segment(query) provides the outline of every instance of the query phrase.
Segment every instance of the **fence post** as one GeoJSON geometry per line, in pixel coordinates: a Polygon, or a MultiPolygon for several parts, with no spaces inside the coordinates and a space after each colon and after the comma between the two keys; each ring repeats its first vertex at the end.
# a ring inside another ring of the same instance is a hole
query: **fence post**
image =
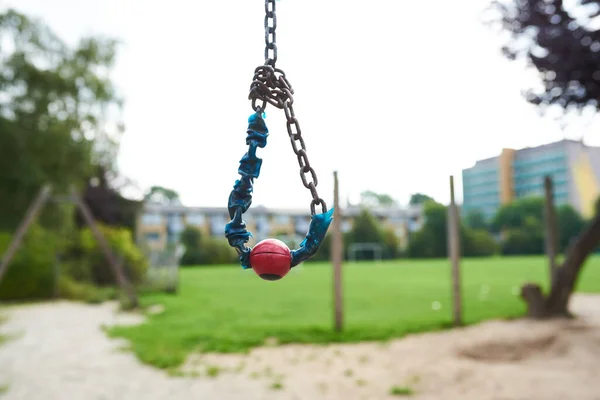
{"type": "Polygon", "coordinates": [[[461,299],[460,276],[460,221],[457,207],[455,202],[454,187],[454,177],[450,175],[450,204],[448,208],[448,246],[452,267],[452,281],[453,303],[453,321],[455,326],[458,326],[462,324],[462,304],[461,299]]]}
{"type": "Polygon", "coordinates": [[[337,171],[334,171],[334,208],[332,252],[333,274],[334,298],[334,307],[335,329],[336,332],[341,332],[343,328],[343,303],[341,269],[342,271],[343,246],[341,230],[341,222],[342,216],[339,199],[339,185],[337,171]]]}

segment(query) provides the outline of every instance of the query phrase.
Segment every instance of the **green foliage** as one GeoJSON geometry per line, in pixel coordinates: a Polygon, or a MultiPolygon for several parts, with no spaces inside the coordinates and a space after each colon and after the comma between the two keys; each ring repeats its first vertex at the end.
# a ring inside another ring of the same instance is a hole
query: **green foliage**
{"type": "Polygon", "coordinates": [[[486,221],[485,217],[483,213],[479,211],[470,211],[466,216],[464,222],[467,227],[472,229],[485,230],[489,230],[489,225],[486,221]]]}
{"type": "Polygon", "coordinates": [[[112,287],[100,288],[89,283],[85,282],[77,281],[66,275],[61,275],[58,284],[59,296],[64,299],[80,301],[84,301],[92,304],[101,303],[107,300],[113,300],[117,298],[117,293],[116,289],[112,287]]]}
{"type": "Polygon", "coordinates": [[[227,241],[220,238],[210,237],[206,237],[201,239],[200,245],[201,259],[200,265],[218,265],[229,264],[237,262],[238,258],[237,252],[230,246],[227,241]]]}
{"type": "Polygon", "coordinates": [[[518,199],[508,204],[501,207],[496,214],[492,222],[493,229],[497,232],[507,229],[522,229],[526,224],[528,219],[529,220],[543,221],[544,215],[544,199],[540,197],[528,197],[526,198],[518,199]]]}
{"type": "Polygon", "coordinates": [[[468,257],[488,257],[498,253],[498,245],[493,237],[487,230],[481,229],[471,229],[462,227],[461,232],[461,237],[462,255],[468,257]]]}
{"type": "Polygon", "coordinates": [[[411,387],[405,386],[395,386],[390,389],[390,394],[393,396],[411,396],[415,394],[415,392],[411,387]]]}
{"type": "Polygon", "coordinates": [[[411,196],[409,202],[410,205],[414,205],[423,204],[432,201],[436,202],[433,198],[425,194],[421,193],[416,193],[412,195],[411,196]]]}
{"type": "Polygon", "coordinates": [[[408,248],[408,256],[412,258],[430,258],[447,257],[447,207],[439,203],[432,201],[427,201],[424,205],[424,212],[425,223],[420,231],[414,233],[411,238],[408,248]]]}
{"type": "Polygon", "coordinates": [[[349,237],[353,242],[360,242],[364,243],[369,242],[374,242],[378,243],[383,241],[383,236],[379,221],[365,208],[363,208],[358,216],[354,219],[349,237]]]}
{"type": "MultiPolygon", "coordinates": [[[[53,267],[55,260],[55,251],[59,244],[58,238],[53,234],[37,225],[33,225],[25,236],[23,242],[9,265],[8,270],[0,283],[0,300],[46,299],[53,296],[55,284],[55,279],[53,267]]],[[[0,233],[0,254],[4,254],[13,236],[6,233],[0,233]]]]}
{"type": "Polygon", "coordinates": [[[391,206],[395,204],[395,200],[391,196],[387,194],[382,194],[371,191],[363,191],[360,196],[361,197],[360,204],[364,206],[370,207],[383,206],[391,206]]]}
{"type": "MultiPolygon", "coordinates": [[[[148,316],[147,322],[141,325],[109,328],[109,335],[128,339],[135,353],[143,362],[164,368],[175,367],[185,362],[188,354],[198,351],[237,352],[264,345],[266,338],[274,337],[281,343],[319,343],[382,340],[403,336],[408,333],[439,329],[451,325],[452,311],[451,286],[448,260],[403,260],[385,261],[380,264],[366,262],[344,265],[344,300],[347,316],[343,333],[334,332],[331,314],[331,263],[311,263],[293,269],[287,277],[273,285],[268,285],[251,271],[240,271],[238,266],[185,269],[181,271],[181,289],[178,296],[155,293],[141,297],[142,305],[160,304],[166,308],[164,313],[148,316]]],[[[526,310],[525,304],[514,291],[526,281],[541,282],[544,290],[548,287],[547,261],[542,257],[496,257],[484,259],[464,259],[461,264],[464,281],[462,296],[465,322],[471,324],[490,319],[523,316],[526,310]]],[[[591,257],[576,285],[579,292],[600,292],[600,257],[591,257]]]]}
{"type": "MultiPolygon", "coordinates": [[[[69,274],[77,280],[86,281],[101,286],[117,284],[116,279],[108,261],[90,229],[81,230],[77,241],[70,250],[70,255],[76,255],[80,257],[72,257],[76,260],[69,264],[69,274]]],[[[104,226],[99,224],[100,230],[108,242],[113,253],[118,260],[122,260],[125,274],[132,283],[141,283],[148,269],[148,261],[140,249],[135,245],[131,231],[127,229],[104,226]]]]}
{"type": "MultiPolygon", "coordinates": [[[[108,130],[112,126],[105,117],[105,112],[120,107],[120,100],[108,76],[115,59],[116,42],[109,39],[84,39],[71,49],[42,23],[10,9],[0,13],[0,34],[3,39],[3,56],[0,60],[0,85],[4,96],[0,104],[0,185],[0,230],[14,231],[29,205],[43,184],[52,183],[56,192],[66,192],[72,184],[81,189],[93,172],[93,166],[99,164],[114,166],[118,138],[122,127],[118,120],[115,128],[108,130]]],[[[39,222],[46,227],[61,227],[72,218],[73,206],[49,204],[39,222]]]]}
{"type": "MultiPolygon", "coordinates": [[[[346,236],[346,240],[347,244],[358,243],[376,243],[385,244],[386,237],[380,223],[375,216],[374,216],[365,208],[363,208],[358,216],[353,220],[352,228],[346,236]]],[[[356,251],[356,260],[371,259],[371,254],[367,251],[356,251]]]]}
{"type": "Polygon", "coordinates": [[[219,265],[235,263],[238,261],[238,256],[235,250],[224,240],[220,238],[208,237],[201,237],[199,243],[196,247],[186,247],[186,251],[180,261],[181,266],[196,266],[219,265]]]}
{"type": "Polygon", "coordinates": [[[181,244],[187,248],[185,249],[194,249],[199,248],[201,239],[201,231],[196,228],[191,226],[187,226],[181,234],[180,238],[181,244]]]}
{"type": "Polygon", "coordinates": [[[180,263],[181,266],[196,266],[204,263],[203,252],[200,247],[202,236],[200,230],[194,227],[188,226],[182,233],[180,238],[181,242],[185,248],[185,251],[181,258],[180,263]]]}
{"type": "MultiPolygon", "coordinates": [[[[413,234],[410,240],[407,253],[410,258],[439,258],[448,256],[448,207],[432,201],[427,201],[424,206],[424,213],[425,223],[421,230],[413,234]]],[[[461,224],[460,228],[462,255],[468,257],[474,257],[491,256],[497,252],[497,246],[494,239],[490,233],[483,229],[471,229],[461,224]]]]}
{"type": "MultiPolygon", "coordinates": [[[[503,234],[502,254],[510,255],[523,254],[543,254],[545,250],[545,199],[537,197],[531,197],[517,200],[500,208],[497,213],[492,223],[493,229],[503,234]]],[[[559,251],[565,251],[571,242],[581,233],[585,226],[585,222],[579,213],[568,204],[563,204],[556,209],[557,228],[559,237],[559,251]]]]}
{"type": "Polygon", "coordinates": [[[152,202],[164,205],[175,204],[180,204],[179,194],[174,190],[170,189],[160,186],[152,186],[149,190],[144,199],[146,201],[152,202]]]}
{"type": "Polygon", "coordinates": [[[502,243],[501,253],[504,255],[529,255],[542,254],[544,251],[544,237],[540,230],[534,229],[514,229],[504,232],[505,237],[502,243]]]}
{"type": "Polygon", "coordinates": [[[384,245],[384,249],[382,257],[385,259],[394,259],[400,256],[400,245],[399,240],[392,228],[384,228],[382,233],[383,235],[383,240],[382,244],[384,245]]]}
{"type": "Polygon", "coordinates": [[[556,216],[559,239],[559,251],[563,252],[568,248],[572,241],[578,237],[585,227],[586,223],[582,216],[572,207],[567,204],[558,207],[556,211],[556,216]]]}

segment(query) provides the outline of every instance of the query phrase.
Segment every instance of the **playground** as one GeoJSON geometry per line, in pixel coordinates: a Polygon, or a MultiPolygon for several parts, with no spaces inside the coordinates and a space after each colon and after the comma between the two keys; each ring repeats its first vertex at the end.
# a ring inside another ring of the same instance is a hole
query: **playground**
{"type": "Polygon", "coordinates": [[[470,327],[441,332],[419,334],[392,341],[355,344],[309,345],[293,345],[257,348],[246,354],[193,354],[178,373],[169,373],[142,364],[129,352],[125,341],[108,339],[102,331],[103,326],[142,323],[142,316],[116,314],[116,304],[108,303],[96,306],[65,302],[23,305],[9,309],[8,319],[0,329],[2,333],[13,337],[0,347],[0,373],[5,400],[41,398],[52,400],[65,399],[65,392],[76,399],[187,399],[192,398],[265,400],[282,399],[390,399],[408,395],[415,399],[461,398],[470,400],[507,399],[547,400],[571,398],[594,399],[600,391],[600,383],[596,377],[600,353],[600,296],[578,294],[573,296],[571,308],[581,318],[571,321],[536,322],[525,320],[484,322],[470,327]]]}
{"type": "Polygon", "coordinates": [[[406,396],[417,399],[461,398],[468,399],[594,399],[600,388],[593,372],[598,369],[600,334],[600,295],[600,259],[591,258],[570,307],[579,318],[543,322],[509,318],[522,315],[524,306],[515,289],[526,279],[544,282],[546,268],[543,257],[517,257],[463,261],[464,319],[471,326],[434,332],[416,333],[449,327],[451,321],[449,268],[447,260],[404,261],[348,264],[345,269],[346,330],[337,337],[332,333],[331,270],[327,264],[313,264],[294,271],[294,278],[266,286],[252,274],[240,274],[238,269],[226,267],[184,269],[178,295],[152,294],[140,296],[144,312],[120,312],[116,302],[93,305],[59,301],[47,303],[3,307],[4,322],[0,327],[5,343],[0,347],[1,373],[6,400],[35,398],[59,399],[69,392],[76,398],[107,398],[187,399],[193,396],[220,399],[318,399],[382,399],[406,396]],[[285,302],[276,315],[266,305],[275,298],[285,302]]]}
{"type": "Polygon", "coordinates": [[[0,112],[0,400],[395,400],[600,400],[600,143],[598,139],[600,100],[600,24],[600,1],[488,0],[486,8],[454,2],[380,2],[374,9],[360,2],[188,2],[126,6],[115,0],[90,3],[60,0],[64,7],[35,0],[9,0],[0,14],[2,99],[0,112]],[[501,65],[518,61],[523,75],[501,65]]]}

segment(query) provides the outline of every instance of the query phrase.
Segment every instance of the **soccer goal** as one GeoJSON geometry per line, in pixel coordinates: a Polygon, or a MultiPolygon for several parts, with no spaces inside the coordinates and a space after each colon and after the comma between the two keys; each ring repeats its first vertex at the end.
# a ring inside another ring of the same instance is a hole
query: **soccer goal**
{"type": "Polygon", "coordinates": [[[358,252],[364,253],[366,252],[372,255],[372,260],[378,262],[382,261],[382,256],[383,246],[378,243],[373,242],[371,243],[354,243],[349,245],[348,252],[348,259],[352,262],[356,262],[356,256],[358,252]]]}

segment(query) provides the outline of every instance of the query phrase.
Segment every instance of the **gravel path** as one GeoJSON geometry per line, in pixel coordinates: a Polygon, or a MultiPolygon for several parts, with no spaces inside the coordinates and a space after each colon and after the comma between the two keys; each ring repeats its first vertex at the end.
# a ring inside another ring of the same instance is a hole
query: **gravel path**
{"type": "Polygon", "coordinates": [[[0,400],[118,400],[191,399],[214,400],[384,400],[398,398],[389,394],[393,386],[410,387],[415,393],[411,398],[419,400],[448,399],[475,400],[600,400],[600,381],[597,377],[600,366],[600,296],[578,295],[573,300],[571,309],[581,316],[579,320],[536,323],[530,321],[492,322],[453,331],[415,335],[385,344],[367,343],[352,345],[267,347],[255,350],[248,355],[199,355],[191,357],[184,369],[189,375],[170,378],[165,372],[140,364],[132,354],[121,351],[124,342],[108,339],[101,329],[101,325],[141,323],[141,316],[116,313],[112,303],[95,306],[65,302],[49,303],[5,308],[8,319],[0,328],[0,333],[16,336],[0,347],[0,400]]]}

